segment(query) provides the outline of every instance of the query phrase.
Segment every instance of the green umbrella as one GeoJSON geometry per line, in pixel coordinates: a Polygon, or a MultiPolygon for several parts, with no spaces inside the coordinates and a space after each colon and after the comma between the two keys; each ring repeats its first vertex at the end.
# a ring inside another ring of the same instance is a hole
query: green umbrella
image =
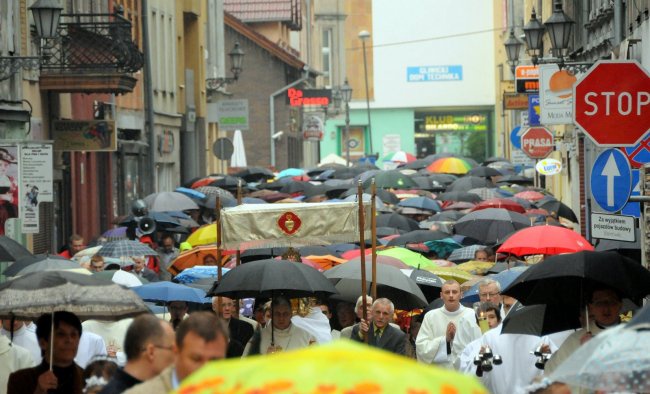
{"type": "Polygon", "coordinates": [[[423,269],[427,267],[438,267],[437,265],[427,258],[422,255],[418,253],[405,248],[398,247],[394,247],[380,251],[376,254],[393,257],[401,261],[405,264],[414,268],[423,269]]]}

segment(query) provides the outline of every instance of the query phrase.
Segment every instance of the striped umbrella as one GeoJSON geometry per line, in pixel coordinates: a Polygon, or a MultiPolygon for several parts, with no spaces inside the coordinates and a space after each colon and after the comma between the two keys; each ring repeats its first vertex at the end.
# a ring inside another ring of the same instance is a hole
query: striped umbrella
{"type": "Polygon", "coordinates": [[[430,172],[433,173],[461,174],[465,174],[473,167],[470,163],[463,159],[454,157],[448,157],[444,158],[441,158],[435,161],[425,168],[430,172]]]}
{"type": "Polygon", "coordinates": [[[412,162],[416,160],[415,156],[409,153],[403,151],[399,151],[388,155],[387,156],[384,160],[384,161],[388,161],[396,163],[408,163],[412,162]]]}

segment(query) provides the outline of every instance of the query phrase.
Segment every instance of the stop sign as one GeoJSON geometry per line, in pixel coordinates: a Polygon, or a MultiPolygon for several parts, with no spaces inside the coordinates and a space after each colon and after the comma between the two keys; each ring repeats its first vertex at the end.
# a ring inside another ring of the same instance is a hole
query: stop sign
{"type": "Polygon", "coordinates": [[[650,129],[650,74],[640,65],[635,61],[599,61],[575,84],[573,94],[574,101],[573,115],[575,124],[581,129],[599,146],[632,146],[638,143],[650,129]]]}
{"type": "Polygon", "coordinates": [[[530,127],[521,135],[521,148],[528,157],[535,159],[542,159],[547,157],[554,149],[554,137],[551,131],[544,127],[530,127]]]}

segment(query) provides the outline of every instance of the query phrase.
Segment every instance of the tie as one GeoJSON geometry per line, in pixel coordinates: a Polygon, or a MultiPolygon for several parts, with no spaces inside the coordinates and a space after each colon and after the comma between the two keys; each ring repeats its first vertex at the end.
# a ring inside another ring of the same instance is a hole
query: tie
{"type": "Polygon", "coordinates": [[[381,329],[377,328],[375,330],[375,338],[377,342],[381,339],[382,331],[381,329]]]}

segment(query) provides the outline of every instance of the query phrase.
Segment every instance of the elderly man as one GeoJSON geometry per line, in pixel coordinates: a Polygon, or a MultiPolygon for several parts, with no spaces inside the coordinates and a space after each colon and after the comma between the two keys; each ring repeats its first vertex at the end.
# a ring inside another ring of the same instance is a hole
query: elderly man
{"type": "Polygon", "coordinates": [[[493,279],[489,278],[486,278],[481,280],[478,284],[479,292],[479,298],[481,303],[489,302],[497,305],[500,309],[500,313],[502,317],[505,317],[506,312],[504,309],[502,304],[501,287],[500,283],[493,279]]]}
{"type": "Polygon", "coordinates": [[[244,347],[249,341],[253,335],[254,330],[251,324],[242,321],[234,316],[235,310],[238,304],[237,300],[226,297],[212,297],[212,308],[214,312],[219,314],[228,327],[230,335],[230,344],[235,346],[229,346],[228,357],[240,357],[243,353],[244,347]],[[221,299],[221,310],[219,313],[219,299],[221,299]]]}
{"type": "Polygon", "coordinates": [[[267,324],[264,328],[254,334],[252,339],[248,343],[244,352],[244,356],[259,354],[266,354],[295,349],[303,348],[316,342],[315,338],[305,330],[292,324],[292,313],[290,301],[284,297],[275,297],[272,302],[272,317],[271,324],[267,324]]]}
{"type": "MultiPolygon", "coordinates": [[[[355,308],[356,318],[360,321],[363,317],[363,296],[359,296],[356,301],[355,308]]],[[[356,324],[346,327],[341,330],[340,338],[344,338],[348,339],[352,337],[352,330],[356,324]]],[[[371,307],[374,299],[370,296],[366,295],[366,314],[370,320],[371,318],[371,307]]]]}
{"type": "Polygon", "coordinates": [[[175,247],[174,238],[170,235],[165,233],[160,241],[161,246],[156,249],[160,260],[160,265],[161,267],[159,275],[160,280],[171,280],[171,274],[166,270],[172,264],[174,260],[180,253],[179,249],[175,247]]]}
{"type": "Polygon", "coordinates": [[[416,340],[417,360],[429,364],[433,363],[450,368],[459,368],[459,355],[469,343],[481,336],[481,332],[476,322],[474,311],[461,305],[460,300],[462,296],[459,283],[454,280],[449,280],[444,283],[440,294],[444,303],[443,307],[429,311],[425,316],[416,340]]]}
{"type": "Polygon", "coordinates": [[[209,312],[196,312],[181,322],[176,331],[176,339],[173,347],[174,363],[158,375],[148,381],[134,386],[124,393],[128,394],[142,394],[167,393],[176,390],[184,379],[208,362],[225,358],[228,341],[227,329],[217,316],[209,312]]]}
{"type": "Polygon", "coordinates": [[[580,329],[571,334],[563,343],[561,347],[552,355],[545,368],[545,374],[550,375],[555,369],[584,343],[599,333],[610,327],[620,324],[620,315],[622,304],[621,296],[613,289],[606,287],[600,287],[592,290],[588,303],[589,322],[586,327],[580,329]]]}
{"type": "Polygon", "coordinates": [[[159,374],[174,362],[174,332],[170,324],[152,315],[147,314],[135,318],[127,330],[124,345],[127,361],[123,369],[118,369],[108,383],[99,394],[118,394],[159,374]]]}
{"type": "Polygon", "coordinates": [[[51,314],[42,315],[37,322],[36,334],[43,353],[47,355],[38,366],[17,371],[10,375],[7,387],[7,394],[40,393],[81,394],[84,386],[83,371],[74,361],[78,348],[82,330],[81,322],[76,315],[68,312],[55,312],[53,318],[51,314]],[[52,369],[50,369],[50,351],[52,351],[52,369]],[[52,325],[54,329],[53,338],[51,335],[52,325]]]}
{"type": "Polygon", "coordinates": [[[145,256],[134,256],[130,258],[133,262],[132,273],[149,281],[150,282],[155,282],[159,280],[156,272],[146,266],[146,260],[145,256]]]}
{"type": "Polygon", "coordinates": [[[375,347],[401,355],[405,355],[406,338],[406,334],[399,329],[391,326],[390,323],[392,319],[394,311],[394,305],[388,298],[379,298],[372,304],[371,311],[372,319],[370,323],[362,319],[360,323],[353,328],[351,339],[363,342],[368,336],[368,345],[375,347]]]}

